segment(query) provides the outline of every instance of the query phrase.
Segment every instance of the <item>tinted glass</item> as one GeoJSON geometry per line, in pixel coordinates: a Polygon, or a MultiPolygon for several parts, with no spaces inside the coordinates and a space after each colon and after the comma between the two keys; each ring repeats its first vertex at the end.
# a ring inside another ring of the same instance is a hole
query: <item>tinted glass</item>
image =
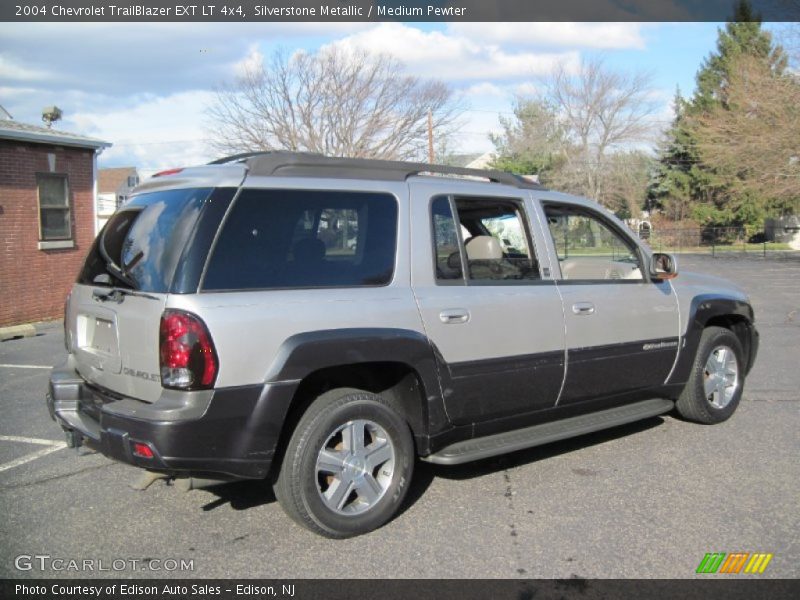
{"type": "Polygon", "coordinates": [[[203,290],[222,290],[364,286],[384,285],[390,283],[394,266],[397,220],[397,203],[389,194],[306,190],[246,190],[240,194],[226,220],[207,268],[203,286],[203,290]]]}
{"type": "Polygon", "coordinates": [[[105,262],[97,246],[102,242],[109,258],[133,280],[135,289],[148,292],[167,292],[180,257],[194,227],[203,204],[211,190],[203,188],[165,191],[139,195],[135,197],[111,218],[101,232],[91,250],[79,279],[79,283],[127,286],[119,280],[109,277],[105,262]]]}
{"type": "Polygon", "coordinates": [[[436,259],[436,276],[438,280],[463,280],[462,266],[455,220],[452,213],[448,197],[440,197],[433,200],[431,205],[434,242],[436,259]]]}

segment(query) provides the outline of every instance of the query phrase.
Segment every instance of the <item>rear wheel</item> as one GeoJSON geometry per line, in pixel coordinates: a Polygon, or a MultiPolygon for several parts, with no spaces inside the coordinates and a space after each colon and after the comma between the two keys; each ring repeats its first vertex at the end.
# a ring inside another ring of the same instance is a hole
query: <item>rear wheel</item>
{"type": "Polygon", "coordinates": [[[687,419],[701,423],[710,424],[722,422],[730,417],[736,409],[740,401],[744,383],[743,353],[740,341],[730,330],[719,327],[708,327],[703,331],[690,378],[676,404],[678,412],[687,419]]]}
{"type": "Polygon", "coordinates": [[[408,424],[381,396],[354,389],[336,389],[319,396],[309,407],[299,422],[288,444],[275,487],[275,494],[285,511],[298,523],[324,536],[340,538],[363,534],[383,525],[394,515],[404,499],[413,472],[414,448],[408,424]]]}

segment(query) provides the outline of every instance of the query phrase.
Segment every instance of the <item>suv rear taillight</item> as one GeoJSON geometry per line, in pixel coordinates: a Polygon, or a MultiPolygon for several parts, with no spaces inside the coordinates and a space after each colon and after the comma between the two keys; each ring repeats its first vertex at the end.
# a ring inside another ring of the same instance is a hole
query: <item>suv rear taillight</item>
{"type": "Polygon", "coordinates": [[[180,173],[185,169],[181,168],[174,168],[172,169],[164,170],[156,173],[152,176],[153,178],[174,175],[180,173]]]}
{"type": "Polygon", "coordinates": [[[218,370],[218,360],[211,337],[203,321],[197,316],[187,312],[178,310],[166,310],[161,317],[159,342],[160,348],[160,366],[161,380],[163,387],[188,390],[207,389],[213,386],[218,370]]]}

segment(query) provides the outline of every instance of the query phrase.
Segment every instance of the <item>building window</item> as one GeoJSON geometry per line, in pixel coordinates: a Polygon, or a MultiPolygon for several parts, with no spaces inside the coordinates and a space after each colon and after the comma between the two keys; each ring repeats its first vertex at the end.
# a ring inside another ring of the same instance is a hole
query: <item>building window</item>
{"type": "Polygon", "coordinates": [[[38,188],[40,223],[40,240],[47,241],[70,240],[72,237],[67,177],[63,175],[49,175],[38,175],[38,188]]]}

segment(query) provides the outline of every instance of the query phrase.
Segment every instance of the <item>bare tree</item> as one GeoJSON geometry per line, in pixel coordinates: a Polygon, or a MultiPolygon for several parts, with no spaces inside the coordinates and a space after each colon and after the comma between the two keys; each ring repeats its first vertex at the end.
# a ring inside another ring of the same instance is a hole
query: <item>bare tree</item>
{"type": "Polygon", "coordinates": [[[618,215],[624,215],[636,219],[640,218],[653,169],[655,158],[639,150],[615,152],[609,156],[606,181],[605,202],[606,206],[618,215]]]}
{"type": "Polygon", "coordinates": [[[329,49],[314,54],[277,51],[266,66],[249,67],[233,84],[218,90],[214,103],[208,109],[212,145],[216,150],[228,153],[275,149],[316,152],[324,155],[392,159],[418,159],[425,156],[429,109],[433,115],[433,127],[438,139],[449,133],[461,108],[449,88],[440,81],[427,81],[404,74],[402,64],[386,56],[329,49]]]}
{"type": "Polygon", "coordinates": [[[556,109],[567,136],[567,143],[561,148],[565,166],[559,170],[555,181],[566,188],[602,202],[606,201],[606,194],[610,156],[615,152],[630,150],[634,145],[651,139],[653,133],[650,118],[656,106],[651,96],[651,79],[650,74],[617,72],[606,67],[601,59],[585,61],[578,73],[570,73],[563,64],[558,66],[553,73],[543,80],[544,90],[543,99],[556,109]]]}
{"type": "Polygon", "coordinates": [[[786,212],[797,208],[800,201],[800,104],[800,78],[789,70],[779,76],[761,61],[743,55],[732,64],[729,84],[724,90],[723,101],[711,109],[694,117],[692,123],[701,159],[720,174],[728,176],[733,183],[733,192],[741,192],[760,199],[771,207],[786,212]]]}

